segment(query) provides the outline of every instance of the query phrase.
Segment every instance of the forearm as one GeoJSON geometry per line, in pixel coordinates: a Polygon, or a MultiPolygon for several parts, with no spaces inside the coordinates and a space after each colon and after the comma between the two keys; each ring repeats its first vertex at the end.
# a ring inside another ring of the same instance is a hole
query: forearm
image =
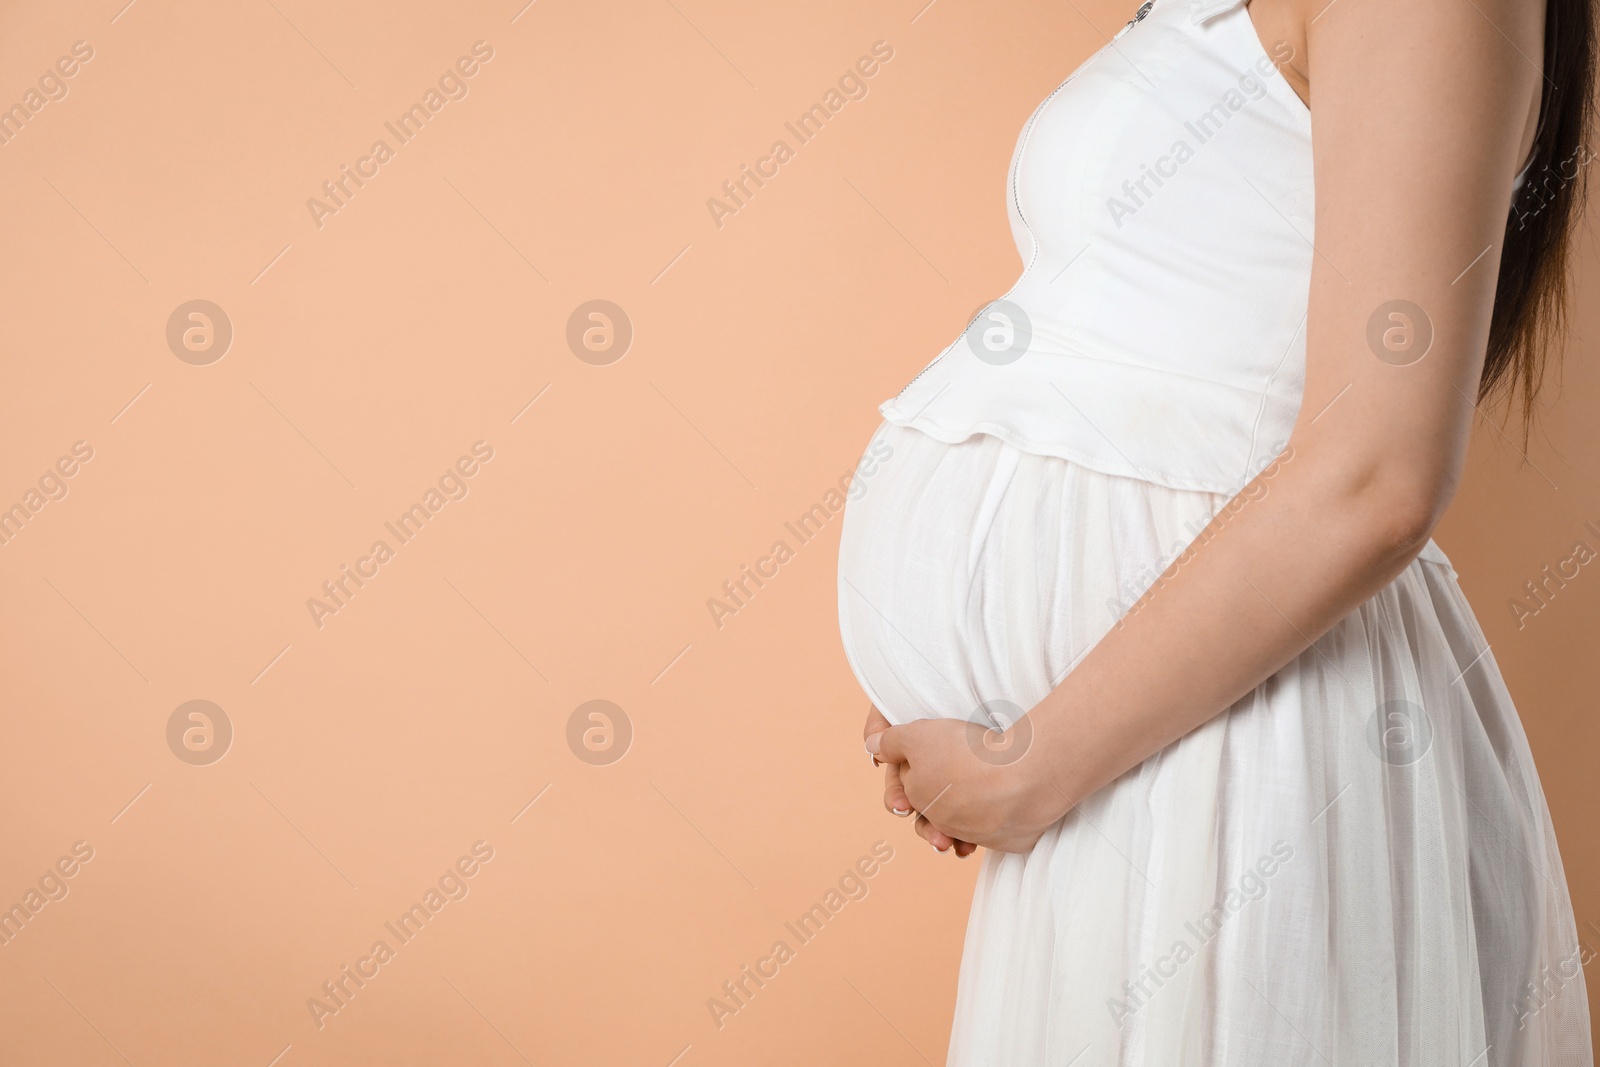
{"type": "Polygon", "coordinates": [[[1033,747],[1017,769],[1034,777],[1032,790],[1046,817],[1059,817],[1078,801],[1234,704],[1396,577],[1424,545],[1441,491],[1421,503],[1391,482],[1363,473],[1379,466],[1355,467],[1313,434],[1313,441],[1292,447],[1228,504],[1152,587],[1030,715],[1033,747]]]}

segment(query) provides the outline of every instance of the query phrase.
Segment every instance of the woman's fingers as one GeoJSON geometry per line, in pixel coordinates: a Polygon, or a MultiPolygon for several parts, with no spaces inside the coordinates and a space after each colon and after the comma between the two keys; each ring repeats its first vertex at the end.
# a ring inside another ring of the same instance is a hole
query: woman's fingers
{"type": "Polygon", "coordinates": [[[927,818],[919,814],[916,818],[914,828],[918,835],[931,844],[938,851],[942,852],[951,846],[951,840],[935,828],[927,818]]]}
{"type": "Polygon", "coordinates": [[[918,725],[914,723],[906,726],[888,726],[866,737],[865,746],[868,752],[884,763],[906,763],[910,761],[908,745],[918,725]]]}
{"type": "MultiPolygon", "coordinates": [[[[870,706],[863,733],[864,742],[875,734],[887,729],[891,725],[884,715],[874,706],[870,706]]],[[[868,752],[872,759],[874,766],[878,766],[882,762],[877,755],[872,753],[869,747],[868,752]]]]}
{"type": "Polygon", "coordinates": [[[938,851],[942,853],[948,851],[954,846],[957,850],[957,855],[970,855],[975,846],[965,842],[961,842],[937,828],[922,815],[918,815],[915,824],[916,832],[930,843],[938,851]],[[959,845],[968,845],[968,851],[964,853],[960,850],[959,845]]]}
{"type": "MultiPolygon", "coordinates": [[[[885,784],[884,805],[891,813],[903,818],[914,813],[903,784],[902,773],[906,751],[900,729],[893,726],[876,706],[870,706],[863,732],[865,746],[875,765],[885,765],[885,784]]],[[[956,839],[936,828],[924,817],[918,814],[914,825],[916,832],[942,853],[953,850],[958,857],[964,858],[973,854],[978,847],[973,843],[956,839]]]]}
{"type": "Polygon", "coordinates": [[[973,843],[954,838],[937,828],[923,816],[918,815],[915,824],[916,832],[931,844],[938,851],[942,853],[953,850],[958,857],[965,858],[975,853],[978,846],[973,843]]]}
{"type": "Polygon", "coordinates": [[[901,768],[899,764],[888,764],[886,768],[884,804],[887,810],[900,817],[909,816],[912,812],[911,804],[904,790],[901,778],[901,768]]]}
{"type": "Polygon", "coordinates": [[[864,739],[893,725],[886,718],[879,709],[874,706],[870,706],[863,734],[864,739]]]}

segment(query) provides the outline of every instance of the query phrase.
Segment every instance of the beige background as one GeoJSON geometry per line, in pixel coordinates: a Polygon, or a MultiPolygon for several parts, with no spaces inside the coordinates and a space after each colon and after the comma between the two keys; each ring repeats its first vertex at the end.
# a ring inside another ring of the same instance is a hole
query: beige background
{"type": "MultiPolygon", "coordinates": [[[[19,1064],[884,1063],[942,1062],[974,865],[938,856],[879,808],[879,780],[857,745],[865,705],[840,653],[835,618],[836,519],[719,629],[705,606],[853,465],[890,396],[1017,274],[1002,186],[1015,135],[1036,103],[1133,12],[1128,3],[720,3],[715,0],[328,5],[299,0],[69,0],[0,11],[0,105],[18,101],[80,39],[95,53],[0,151],[6,221],[0,507],[19,501],[78,440],[94,454],[0,552],[3,836],[0,907],[23,898],[81,840],[94,854],[0,952],[0,1061],[19,1064]],[[495,451],[455,500],[318,629],[305,605],[480,439],[495,451]],[[719,229],[705,205],[881,39],[895,51],[854,100],[719,229]],[[758,958],[879,839],[895,850],[852,901],[720,1030],[705,1002],[758,958]],[[621,361],[594,367],[566,348],[567,316],[597,297],[624,307],[636,335],[621,361]],[[174,708],[196,698],[223,708],[235,734],[222,760],[199,767],[176,758],[165,733],[174,708]],[[593,767],[567,747],[568,716],[592,698],[620,705],[634,734],[622,761],[593,767]],[[196,367],[167,348],[168,316],[196,298],[219,304],[235,331],[224,358],[196,367]],[[494,57],[403,147],[384,130],[479,40],[494,57]],[[480,840],[494,854],[406,945],[384,930],[480,840]],[[383,136],[396,154],[319,229],[305,202],[383,136]],[[306,1003],[383,937],[396,952],[320,1029],[306,1003]]],[[[1593,767],[1600,573],[1587,568],[1519,631],[1507,602],[1600,519],[1593,247],[1587,240],[1576,337],[1561,392],[1525,460],[1496,429],[1479,427],[1466,486],[1441,533],[1521,707],[1561,836],[1583,938],[1600,948],[1593,767]]]]}

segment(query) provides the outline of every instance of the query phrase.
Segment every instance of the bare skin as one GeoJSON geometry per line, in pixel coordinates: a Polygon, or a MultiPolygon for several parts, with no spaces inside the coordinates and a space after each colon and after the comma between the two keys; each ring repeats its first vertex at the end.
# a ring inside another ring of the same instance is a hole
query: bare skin
{"type": "Polygon", "coordinates": [[[1032,744],[1019,761],[1000,767],[975,758],[969,741],[982,727],[960,720],[932,718],[893,728],[874,708],[863,732],[868,751],[888,765],[884,806],[917,814],[916,831],[940,850],[969,856],[976,846],[1022,853],[1079,801],[1233,705],[1398,576],[1422,549],[1457,488],[1474,413],[1512,184],[1534,138],[1541,82],[1543,7],[1506,0],[1407,0],[1253,0],[1248,11],[1263,41],[1288,41],[1296,58],[1284,75],[1308,106],[1314,83],[1315,250],[1307,322],[1307,362],[1303,406],[1283,458],[1249,485],[1197,540],[1192,551],[1030,713],[1032,744]],[[1368,319],[1379,306],[1398,298],[1423,307],[1435,330],[1432,345],[1422,360],[1402,367],[1376,358],[1365,341],[1368,319]]]}

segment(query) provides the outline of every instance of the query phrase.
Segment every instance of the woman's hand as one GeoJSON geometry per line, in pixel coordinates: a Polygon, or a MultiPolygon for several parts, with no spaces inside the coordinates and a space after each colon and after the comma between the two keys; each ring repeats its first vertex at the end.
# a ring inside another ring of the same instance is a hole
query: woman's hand
{"type": "MultiPolygon", "coordinates": [[[[902,764],[887,763],[874,754],[872,758],[874,766],[884,766],[886,775],[884,805],[892,814],[902,818],[916,815],[914,830],[937,850],[942,853],[953,849],[958,857],[965,858],[976,851],[977,845],[970,842],[956,839],[935,828],[927,818],[915,812],[905,792],[901,778],[902,764]]],[[[864,741],[868,741],[892,725],[873,705],[869,710],[864,731],[864,741]]]]}
{"type": "Polygon", "coordinates": [[[1065,796],[1045,777],[1028,772],[1034,769],[1024,762],[1030,731],[1026,725],[1003,732],[965,721],[944,719],[921,720],[895,728],[875,708],[870,711],[864,733],[866,746],[876,762],[886,763],[885,807],[902,818],[917,811],[916,831],[941,852],[954,848],[958,856],[968,856],[980,845],[999,851],[1026,852],[1043,832],[1071,807],[1065,796]]]}

